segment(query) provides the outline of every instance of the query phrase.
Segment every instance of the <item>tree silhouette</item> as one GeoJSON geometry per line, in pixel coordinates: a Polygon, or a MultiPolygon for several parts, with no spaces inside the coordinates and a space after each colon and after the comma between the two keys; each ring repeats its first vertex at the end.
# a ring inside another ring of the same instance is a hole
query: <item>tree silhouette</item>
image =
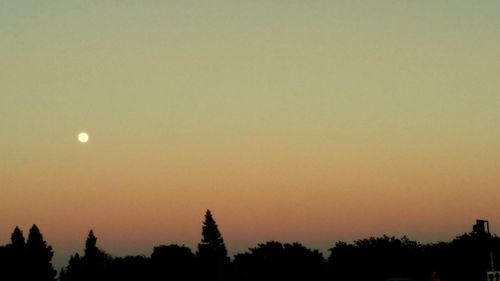
{"type": "Polygon", "coordinates": [[[79,281],[83,280],[83,264],[80,256],[77,252],[76,254],[70,257],[67,268],[66,269],[65,276],[67,281],[79,281]]]}
{"type": "Polygon", "coordinates": [[[16,226],[11,236],[11,244],[6,246],[6,254],[8,255],[8,259],[6,262],[7,267],[6,269],[7,275],[11,278],[26,278],[27,273],[26,268],[27,257],[26,244],[24,236],[22,230],[16,226]]]}
{"type": "Polygon", "coordinates": [[[85,280],[103,280],[105,277],[107,267],[110,265],[112,258],[108,254],[101,250],[97,246],[97,239],[91,229],[86,240],[84,254],[83,258],[84,272],[85,280]]]}
{"type": "MultiPolygon", "coordinates": [[[[27,256],[28,269],[27,271],[29,280],[51,281],[56,280],[55,278],[57,273],[54,269],[51,261],[53,257],[54,253],[51,246],[47,245],[46,241],[44,241],[43,236],[37,226],[33,225],[29,232],[28,239],[26,244],[27,256]]],[[[22,239],[17,240],[17,239],[21,237],[16,236],[16,240],[19,243],[22,239]]]]}
{"type": "Polygon", "coordinates": [[[236,255],[234,262],[236,270],[238,274],[239,280],[321,280],[324,274],[325,262],[322,254],[316,250],[312,250],[305,247],[301,243],[285,244],[275,241],[271,241],[264,244],[260,244],[255,248],[250,248],[249,252],[236,255]]]}
{"type": "Polygon", "coordinates": [[[216,223],[210,211],[211,210],[207,210],[205,216],[205,221],[203,222],[202,233],[202,238],[201,243],[198,244],[198,250],[197,255],[202,258],[206,257],[212,259],[217,259],[227,261],[228,259],[227,254],[227,250],[225,246],[224,241],[216,223]]]}
{"type": "Polygon", "coordinates": [[[80,257],[78,253],[71,257],[67,268],[66,275],[67,280],[72,281],[76,281],[105,280],[106,278],[107,271],[112,261],[112,257],[97,247],[97,239],[92,229],[90,230],[85,243],[84,256],[80,257]]]}
{"type": "Polygon", "coordinates": [[[490,265],[490,252],[500,253],[500,242],[498,238],[486,233],[474,233],[464,234],[454,239],[449,245],[448,250],[449,259],[452,264],[445,266],[452,269],[458,268],[454,270],[448,270],[449,278],[457,280],[480,280],[485,278],[485,272],[491,270],[490,265]]]}
{"type": "Polygon", "coordinates": [[[86,240],[85,247],[84,251],[86,256],[92,256],[97,255],[99,251],[97,247],[97,239],[95,235],[94,234],[93,230],[90,230],[86,240]]]}
{"type": "MultiPolygon", "coordinates": [[[[484,232],[475,232],[464,234],[449,242],[422,245],[405,237],[399,238],[385,236],[358,240],[351,243],[338,242],[330,249],[331,253],[327,264],[319,251],[306,248],[300,243],[285,244],[274,241],[267,242],[235,256],[234,262],[230,263],[224,241],[211,212],[207,210],[202,229],[202,237],[195,256],[188,247],[173,244],[154,247],[151,257],[139,256],[130,256],[113,258],[97,246],[97,239],[92,230],[88,234],[85,245],[83,257],[77,253],[71,257],[66,268],[60,270],[59,281],[118,281],[139,280],[143,281],[188,280],[205,280],[209,281],[222,280],[240,281],[261,280],[302,280],[313,281],[322,280],[381,281],[390,279],[397,280],[427,280],[431,278],[445,281],[452,280],[461,281],[486,279],[486,271],[490,270],[490,254],[492,252],[495,264],[500,264],[500,238],[484,232]]],[[[53,254],[52,247],[47,244],[37,226],[33,225],[26,241],[20,228],[16,227],[11,235],[10,243],[0,247],[0,281],[55,281],[56,272],[51,263],[53,254]]]]}
{"type": "Polygon", "coordinates": [[[51,260],[54,253],[51,246],[48,246],[39,230],[37,226],[33,225],[30,230],[27,243],[24,237],[23,233],[20,228],[16,226],[11,236],[11,243],[4,247],[0,259],[0,280],[30,280],[51,281],[55,280],[56,272],[52,266],[51,260]]]}
{"type": "Polygon", "coordinates": [[[363,239],[355,241],[354,244],[347,244],[343,242],[338,242],[330,251],[329,263],[332,270],[333,278],[341,280],[349,279],[352,280],[383,280],[395,277],[406,277],[417,280],[422,279],[428,279],[432,271],[426,266],[423,248],[419,243],[410,240],[405,237],[399,238],[384,236],[383,237],[363,239]]]}
{"type": "Polygon", "coordinates": [[[62,267],[59,273],[59,279],[57,280],[61,281],[65,281],[67,280],[66,273],[65,269],[63,268],[62,267]]]}
{"type": "Polygon", "coordinates": [[[25,239],[21,230],[16,226],[11,236],[11,243],[1,248],[0,259],[0,280],[19,280],[26,279],[28,271],[27,260],[27,255],[25,239]]]}
{"type": "Polygon", "coordinates": [[[195,279],[193,270],[196,266],[195,257],[190,248],[173,244],[171,245],[162,245],[154,248],[151,257],[152,264],[155,280],[191,280],[195,279]]]}
{"type": "Polygon", "coordinates": [[[26,245],[25,239],[23,233],[20,229],[20,228],[16,226],[11,236],[11,243],[14,248],[21,249],[25,250],[24,249],[26,245]]]}
{"type": "MultiPolygon", "coordinates": [[[[144,281],[148,281],[152,280],[152,275],[150,259],[143,256],[127,256],[113,259],[108,274],[108,278],[105,280],[116,281],[138,281],[136,280],[144,281]]],[[[164,280],[183,280],[181,279],[161,279],[164,280]]]]}
{"type": "Polygon", "coordinates": [[[201,268],[200,269],[203,274],[205,280],[222,280],[224,273],[229,263],[229,259],[224,241],[210,210],[207,210],[205,216],[202,228],[202,239],[198,246],[197,257],[201,268]]]}
{"type": "Polygon", "coordinates": [[[0,246],[0,280],[8,280],[7,277],[8,264],[7,264],[9,256],[8,256],[7,252],[7,248],[4,246],[0,246]]]}

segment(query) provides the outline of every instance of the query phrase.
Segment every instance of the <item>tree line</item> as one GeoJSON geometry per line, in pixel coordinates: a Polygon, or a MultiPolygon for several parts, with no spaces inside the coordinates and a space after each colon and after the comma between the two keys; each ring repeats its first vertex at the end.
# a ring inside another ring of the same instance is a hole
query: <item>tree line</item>
{"type": "Polygon", "coordinates": [[[475,231],[461,235],[450,242],[423,244],[404,237],[399,238],[387,236],[366,238],[352,243],[338,242],[329,250],[329,257],[325,258],[318,250],[310,249],[299,243],[283,243],[275,241],[265,242],[236,255],[230,259],[222,236],[211,212],[207,210],[202,228],[202,238],[195,253],[187,246],[174,244],[155,246],[150,256],[137,256],[113,257],[97,246],[97,238],[92,230],[88,233],[83,254],[76,253],[70,257],[68,264],[57,273],[52,264],[53,248],[47,244],[36,224],[29,230],[28,239],[24,238],[23,232],[17,227],[13,231],[10,243],[0,247],[0,280],[75,281],[107,281],[142,280],[146,281],[175,280],[238,281],[263,280],[303,280],[312,281],[333,280],[337,281],[351,280],[356,281],[367,280],[382,281],[392,278],[406,278],[417,281],[424,280],[485,280],[491,265],[490,253],[500,253],[500,240],[497,236],[475,231]]]}

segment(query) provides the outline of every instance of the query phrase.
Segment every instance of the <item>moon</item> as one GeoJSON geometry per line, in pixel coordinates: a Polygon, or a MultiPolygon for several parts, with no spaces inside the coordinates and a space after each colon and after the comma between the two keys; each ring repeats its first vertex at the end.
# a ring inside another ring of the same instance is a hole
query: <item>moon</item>
{"type": "Polygon", "coordinates": [[[81,143],[85,143],[88,142],[89,138],[89,135],[87,133],[83,132],[81,132],[80,134],[79,132],[78,139],[81,143]]]}

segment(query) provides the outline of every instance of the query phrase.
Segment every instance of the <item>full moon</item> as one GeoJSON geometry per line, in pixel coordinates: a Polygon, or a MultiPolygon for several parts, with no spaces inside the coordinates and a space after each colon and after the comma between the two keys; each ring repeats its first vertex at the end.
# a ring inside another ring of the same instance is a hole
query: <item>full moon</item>
{"type": "Polygon", "coordinates": [[[89,138],[89,135],[87,133],[83,132],[82,132],[78,135],[78,139],[81,143],[85,143],[88,142],[89,138]]]}

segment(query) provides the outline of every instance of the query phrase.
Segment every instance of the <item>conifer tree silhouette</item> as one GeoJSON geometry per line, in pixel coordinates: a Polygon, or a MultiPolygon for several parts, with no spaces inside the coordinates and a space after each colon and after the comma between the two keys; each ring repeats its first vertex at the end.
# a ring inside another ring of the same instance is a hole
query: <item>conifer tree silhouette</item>
{"type": "Polygon", "coordinates": [[[11,241],[13,248],[23,249],[23,251],[26,245],[25,239],[23,235],[23,232],[16,226],[11,236],[11,241]]]}
{"type": "Polygon", "coordinates": [[[94,233],[91,229],[86,240],[84,253],[83,260],[83,275],[85,276],[84,280],[103,280],[105,273],[107,268],[111,262],[112,258],[108,254],[101,250],[97,246],[97,239],[94,233]]]}
{"type": "Polygon", "coordinates": [[[222,280],[224,271],[229,263],[229,259],[224,241],[210,210],[207,210],[205,216],[202,228],[202,239],[198,246],[197,257],[205,280],[222,280]]]}
{"type": "Polygon", "coordinates": [[[24,236],[22,231],[16,226],[11,236],[10,253],[11,257],[13,261],[20,264],[24,263],[24,261],[26,254],[26,244],[24,236]]]}
{"type": "Polygon", "coordinates": [[[51,261],[53,257],[54,253],[51,246],[47,245],[46,241],[44,241],[43,236],[37,226],[33,225],[29,232],[28,239],[26,244],[27,256],[27,262],[28,266],[27,271],[29,277],[28,280],[51,281],[56,280],[55,278],[57,273],[54,269],[51,261]]]}
{"type": "Polygon", "coordinates": [[[65,276],[66,280],[69,281],[78,281],[83,280],[82,271],[83,264],[79,254],[77,252],[76,254],[70,257],[68,265],[66,269],[65,276]]]}
{"type": "Polygon", "coordinates": [[[106,270],[108,270],[112,261],[112,257],[97,247],[97,239],[92,229],[90,230],[85,243],[84,254],[82,257],[77,253],[70,258],[67,269],[65,273],[67,281],[89,281],[106,280],[106,270]]]}
{"type": "Polygon", "coordinates": [[[90,231],[86,240],[84,252],[85,252],[85,256],[88,260],[97,256],[99,251],[97,247],[97,239],[94,234],[92,229],[90,231]]]}
{"type": "Polygon", "coordinates": [[[1,262],[0,267],[0,280],[17,280],[26,279],[26,273],[27,275],[26,266],[26,246],[25,239],[21,230],[16,226],[11,236],[11,243],[7,245],[3,248],[3,253],[0,258],[1,262]]]}
{"type": "Polygon", "coordinates": [[[212,259],[214,258],[226,261],[228,259],[227,254],[227,250],[225,246],[224,241],[216,223],[210,211],[211,210],[207,210],[205,216],[205,221],[203,222],[202,233],[202,239],[198,246],[198,250],[197,255],[201,258],[206,257],[212,259]]]}

